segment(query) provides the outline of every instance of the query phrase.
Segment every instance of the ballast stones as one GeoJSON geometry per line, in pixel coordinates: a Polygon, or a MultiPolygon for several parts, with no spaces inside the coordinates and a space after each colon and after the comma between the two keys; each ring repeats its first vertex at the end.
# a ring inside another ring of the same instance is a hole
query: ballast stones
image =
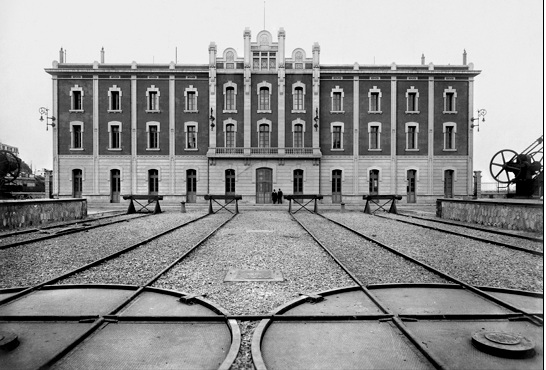
{"type": "Polygon", "coordinates": [[[13,333],[9,332],[0,331],[0,350],[6,351],[10,351],[16,348],[19,344],[18,336],[13,333]]]}
{"type": "Polygon", "coordinates": [[[535,353],[535,346],[532,341],[520,335],[521,334],[493,331],[480,331],[472,334],[472,343],[475,347],[484,352],[496,356],[508,358],[525,358],[532,357],[535,353]]]}

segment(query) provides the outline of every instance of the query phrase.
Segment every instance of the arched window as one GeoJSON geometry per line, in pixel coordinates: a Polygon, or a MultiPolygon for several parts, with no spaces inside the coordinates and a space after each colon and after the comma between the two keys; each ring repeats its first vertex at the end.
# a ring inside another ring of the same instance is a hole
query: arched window
{"type": "Polygon", "coordinates": [[[271,146],[270,145],[270,132],[269,125],[267,124],[260,124],[259,127],[259,141],[258,146],[262,148],[271,146]]]}
{"type": "Polygon", "coordinates": [[[225,146],[228,147],[235,147],[235,125],[233,124],[227,124],[225,128],[225,146]]]}
{"type": "Polygon", "coordinates": [[[293,142],[294,147],[300,148],[304,146],[303,143],[303,125],[301,124],[295,124],[294,127],[293,137],[294,143],[293,142]]]}
{"type": "Polygon", "coordinates": [[[261,110],[266,110],[266,111],[270,110],[270,97],[269,88],[265,87],[261,87],[259,91],[259,104],[258,109],[261,110]]]}

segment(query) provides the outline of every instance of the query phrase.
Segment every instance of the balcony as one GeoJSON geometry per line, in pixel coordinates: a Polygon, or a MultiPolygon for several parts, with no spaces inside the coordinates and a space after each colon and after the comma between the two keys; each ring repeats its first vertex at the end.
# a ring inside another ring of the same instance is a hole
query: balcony
{"type": "Polygon", "coordinates": [[[255,158],[319,158],[322,156],[320,148],[305,148],[297,147],[299,148],[289,147],[285,148],[267,147],[218,147],[214,148],[208,148],[207,157],[212,158],[246,158],[250,157],[255,158]]]}

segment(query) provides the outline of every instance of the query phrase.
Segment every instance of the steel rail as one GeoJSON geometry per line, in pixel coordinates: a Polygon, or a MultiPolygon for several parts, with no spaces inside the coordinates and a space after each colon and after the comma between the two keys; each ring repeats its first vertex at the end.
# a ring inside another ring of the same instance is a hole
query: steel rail
{"type": "MultiPolygon", "coordinates": [[[[142,216],[128,219],[116,220],[112,222],[87,226],[66,230],[62,232],[51,234],[36,238],[20,241],[2,245],[0,245],[0,249],[6,249],[10,248],[47,240],[62,236],[85,231],[100,227],[107,226],[122,222],[128,221],[139,218],[148,216],[150,215],[144,215],[142,216]]],[[[85,221],[88,222],[94,222],[92,221],[85,221]]]]}
{"type": "MultiPolygon", "coordinates": [[[[191,248],[162,270],[142,286],[141,286],[132,294],[107,314],[100,317],[97,323],[90,328],[73,342],[69,344],[56,355],[46,363],[45,367],[49,367],[58,361],[67,354],[86,338],[90,336],[101,327],[110,323],[116,323],[120,321],[131,321],[126,318],[133,319],[132,321],[145,321],[156,321],[173,322],[173,317],[141,317],[137,320],[137,317],[127,317],[120,318],[116,314],[138,297],[147,287],[157,281],[160,277],[185,258],[192,252],[201,245],[236,216],[236,214],[234,214],[199,241],[191,248]]],[[[230,326],[229,319],[226,319],[226,315],[214,316],[205,316],[195,317],[189,316],[181,317],[177,317],[178,321],[201,321],[205,317],[210,321],[214,321],[225,320],[232,335],[232,345],[219,369],[227,370],[236,357],[240,346],[240,341],[233,342],[234,335],[233,330],[238,330],[238,327],[233,320],[230,326]],[[236,346],[236,351],[233,350],[236,346]]],[[[191,223],[209,216],[209,214],[205,215],[168,231],[169,232],[191,223]]],[[[168,232],[162,232],[161,236],[166,234],[168,232]]],[[[240,331],[238,336],[240,339],[240,331]]]]}
{"type": "Polygon", "coordinates": [[[441,220],[401,213],[396,214],[404,217],[411,218],[426,221],[434,222],[448,225],[461,227],[474,230],[480,231],[511,237],[533,241],[540,242],[544,242],[543,238],[534,237],[525,235],[520,235],[511,233],[501,230],[488,229],[486,228],[473,225],[467,225],[449,221],[445,220],[441,220]]]}
{"type": "MultiPolygon", "coordinates": [[[[409,330],[405,325],[401,325],[399,321],[397,324],[397,316],[393,313],[373,295],[372,295],[368,289],[323,243],[319,241],[317,237],[304,225],[295,217],[291,214],[290,214],[293,220],[294,220],[314,239],[316,243],[328,253],[334,260],[357,284],[366,296],[386,315],[391,315],[393,320],[398,328],[413,344],[431,363],[436,369],[448,369],[448,367],[435,355],[424,346],[409,330]]],[[[260,355],[260,364],[263,364],[265,369],[265,364],[260,355]]],[[[319,214],[316,214],[319,216],[329,220],[329,219],[319,214]]]]}
{"type": "Polygon", "coordinates": [[[486,239],[481,237],[475,236],[454,231],[440,228],[434,226],[426,225],[421,224],[389,217],[380,215],[375,216],[385,219],[393,220],[399,222],[408,224],[449,234],[459,236],[478,241],[483,242],[490,244],[502,246],[511,249],[527,253],[536,255],[543,256],[543,252],[531,249],[520,247],[510,244],[493,240],[486,239]]]}
{"type": "Polygon", "coordinates": [[[172,228],[147,238],[121,250],[115,252],[109,255],[77,268],[35,285],[27,288],[15,294],[0,300],[0,306],[10,302],[45,286],[53,284],[70,276],[100,264],[108,260],[118,257],[118,256],[141,246],[187,225],[202,219],[208,216],[208,213],[195,219],[183,223],[172,228]]]}
{"type": "Polygon", "coordinates": [[[351,228],[339,222],[319,214],[317,215],[356,234],[363,238],[376,244],[381,247],[406,259],[425,268],[430,271],[442,277],[447,280],[451,281],[486,299],[518,313],[525,315],[530,321],[537,325],[542,326],[543,324],[543,320],[528,312],[492,295],[477,288],[444,272],[433,267],[394,248],[378,241],[351,228]]]}

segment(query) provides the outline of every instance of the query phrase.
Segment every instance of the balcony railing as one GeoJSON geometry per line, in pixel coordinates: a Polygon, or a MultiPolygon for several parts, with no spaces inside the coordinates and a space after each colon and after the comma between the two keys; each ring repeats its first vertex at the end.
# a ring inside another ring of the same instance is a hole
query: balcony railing
{"type": "Polygon", "coordinates": [[[319,148],[299,148],[290,147],[286,148],[268,147],[218,147],[214,148],[209,148],[207,155],[209,157],[257,157],[290,157],[299,158],[303,157],[312,158],[318,158],[322,155],[319,148]]]}

